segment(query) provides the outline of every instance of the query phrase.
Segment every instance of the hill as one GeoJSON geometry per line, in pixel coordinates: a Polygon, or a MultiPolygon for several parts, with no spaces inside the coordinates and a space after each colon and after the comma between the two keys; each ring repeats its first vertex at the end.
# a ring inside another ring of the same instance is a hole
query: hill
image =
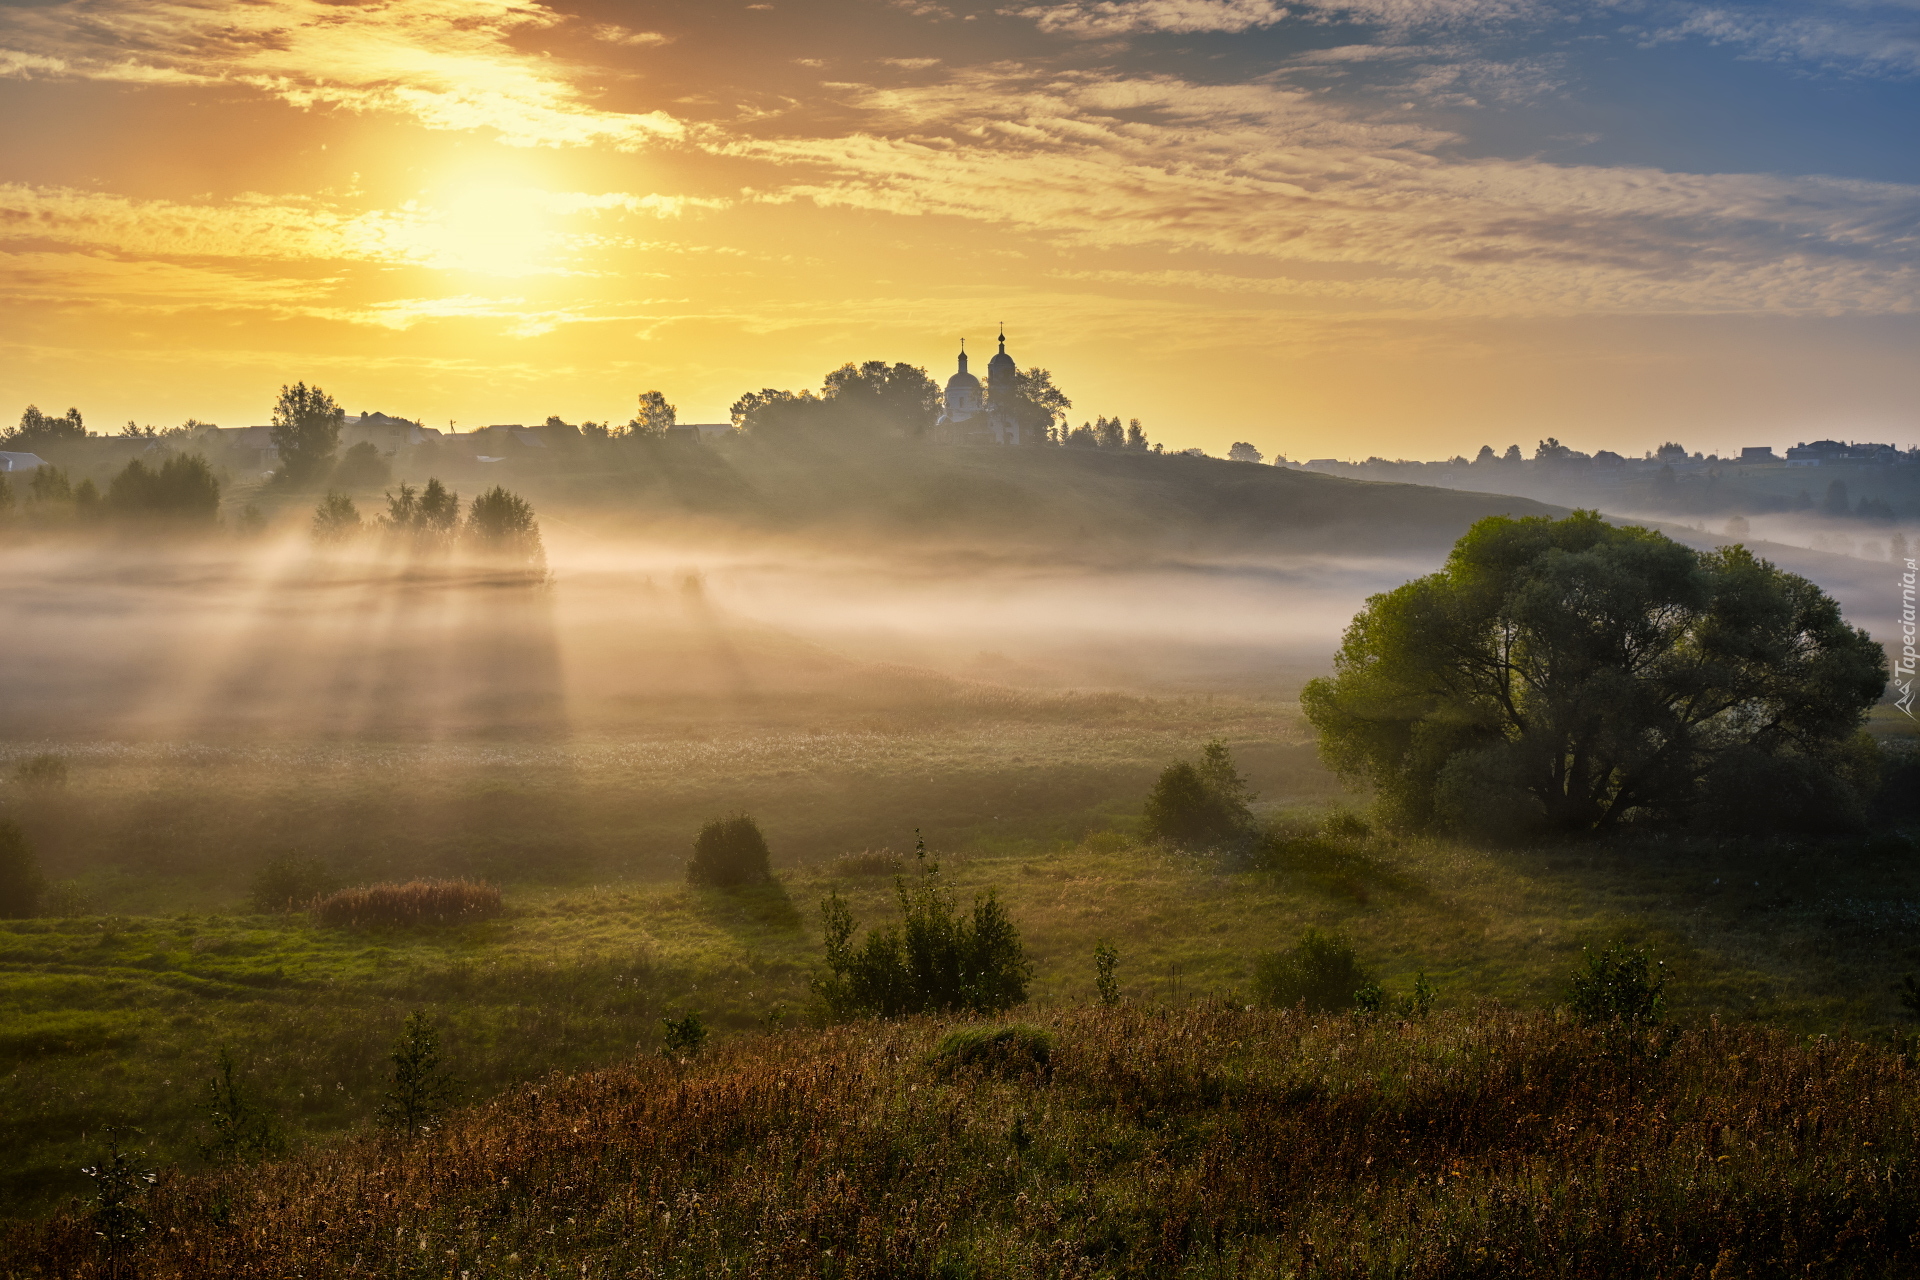
{"type": "Polygon", "coordinates": [[[79,1213],[16,1230],[7,1244],[17,1277],[543,1276],[1340,1276],[1897,1275],[1920,1263],[1920,1212],[1906,1189],[1920,1135],[1911,1063],[1858,1045],[1708,1024],[1654,1050],[1553,1017],[1484,1010],[1400,1022],[1210,1005],[1074,1011],[1000,1040],[997,1051],[928,1023],[866,1024],[755,1037],[691,1065],[650,1055],[610,1069],[529,1084],[411,1143],[369,1136],[277,1164],[163,1181],[117,1216],[79,1213]]]}
{"type": "MultiPolygon", "coordinates": [[[[1555,510],[1531,499],[1334,477],[1211,458],[1069,448],[971,449],[814,437],[803,440],[740,439],[706,444],[677,441],[587,441],[485,464],[453,442],[403,451],[394,460],[395,478],[419,484],[431,474],[469,494],[481,485],[504,484],[532,500],[544,517],[556,515],[600,529],[783,532],[1044,554],[1048,557],[1142,550],[1386,554],[1449,544],[1476,519],[1492,513],[1537,514],[1555,510]]],[[[303,513],[313,499],[242,487],[233,500],[282,504],[289,515],[303,513]]]]}

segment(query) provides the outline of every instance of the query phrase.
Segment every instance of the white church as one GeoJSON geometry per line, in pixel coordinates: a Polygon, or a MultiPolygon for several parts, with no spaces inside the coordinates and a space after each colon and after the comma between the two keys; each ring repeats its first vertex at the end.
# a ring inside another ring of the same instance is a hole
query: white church
{"type": "Polygon", "coordinates": [[[947,381],[943,399],[944,410],[930,434],[935,443],[958,445],[1032,445],[1045,443],[1044,427],[1023,426],[1012,408],[1017,395],[1016,365],[1007,352],[1004,330],[998,334],[999,352],[989,360],[985,389],[978,378],[970,373],[963,340],[956,373],[947,381]]]}

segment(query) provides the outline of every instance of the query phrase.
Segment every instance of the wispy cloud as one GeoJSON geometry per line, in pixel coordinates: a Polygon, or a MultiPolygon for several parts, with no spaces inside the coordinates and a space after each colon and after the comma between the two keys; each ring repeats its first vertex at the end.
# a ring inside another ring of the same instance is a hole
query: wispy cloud
{"type": "Polygon", "coordinates": [[[1920,256],[1911,237],[1920,191],[1908,186],[1832,180],[1674,174],[1651,169],[1562,166],[1526,161],[1446,159],[1450,134],[1340,111],[1317,99],[1270,85],[1202,86],[1166,77],[1015,73],[1002,68],[925,88],[870,90],[859,97],[870,125],[855,135],[736,144],[736,151],[818,173],[783,189],[821,204],[979,220],[1049,236],[1065,246],[1147,248],[1349,268],[1364,294],[1372,272],[1381,304],[1463,315],[1684,312],[1839,314],[1912,311],[1920,300],[1920,256]]]}
{"type": "Polygon", "coordinates": [[[1814,65],[1828,70],[1869,75],[1920,75],[1920,17],[1911,6],[1861,5],[1826,6],[1814,14],[1763,8],[1737,10],[1720,7],[1683,8],[1679,18],[1645,31],[1647,43],[1663,43],[1695,38],[1742,49],[1750,57],[1814,65]]]}
{"type": "MultiPolygon", "coordinates": [[[[303,108],[323,107],[407,116],[432,129],[493,131],[502,142],[516,146],[609,146],[626,151],[682,134],[682,124],[665,112],[625,113],[598,109],[579,86],[579,70],[515,47],[510,38],[560,23],[556,13],[528,0],[268,0],[238,5],[205,0],[102,0],[95,4],[0,8],[0,74],[22,77],[246,85],[303,108]]],[[[624,33],[626,42],[653,42],[646,33],[624,33]]]]}
{"type": "Polygon", "coordinates": [[[1339,19],[1397,27],[1444,26],[1504,21],[1538,11],[1532,0],[1294,0],[1290,5],[1271,0],[1067,0],[1063,3],[1016,7],[1003,11],[1032,21],[1044,31],[1091,37],[1108,37],[1140,33],[1235,33],[1272,26],[1291,18],[1304,21],[1339,19]]]}

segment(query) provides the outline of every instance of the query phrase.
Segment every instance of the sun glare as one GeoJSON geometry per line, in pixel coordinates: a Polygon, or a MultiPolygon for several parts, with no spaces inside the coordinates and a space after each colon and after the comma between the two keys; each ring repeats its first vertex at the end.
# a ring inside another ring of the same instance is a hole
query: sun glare
{"type": "Polygon", "coordinates": [[[492,181],[470,181],[450,185],[432,194],[425,231],[431,263],[442,268],[499,276],[522,276],[553,271],[562,240],[545,192],[537,188],[492,181]]]}

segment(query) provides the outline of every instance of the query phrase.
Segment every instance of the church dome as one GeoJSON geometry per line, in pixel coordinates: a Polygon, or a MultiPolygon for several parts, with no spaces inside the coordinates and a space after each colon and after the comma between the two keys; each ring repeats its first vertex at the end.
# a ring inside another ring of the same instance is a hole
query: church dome
{"type": "Polygon", "coordinates": [[[998,335],[999,352],[989,361],[988,372],[990,381],[1016,373],[1015,361],[1007,353],[1005,347],[1005,335],[1003,331],[998,335]]]}
{"type": "Polygon", "coordinates": [[[957,372],[948,379],[946,387],[949,392],[964,388],[979,389],[981,385],[978,378],[968,371],[968,356],[962,351],[959,356],[957,372]]]}

